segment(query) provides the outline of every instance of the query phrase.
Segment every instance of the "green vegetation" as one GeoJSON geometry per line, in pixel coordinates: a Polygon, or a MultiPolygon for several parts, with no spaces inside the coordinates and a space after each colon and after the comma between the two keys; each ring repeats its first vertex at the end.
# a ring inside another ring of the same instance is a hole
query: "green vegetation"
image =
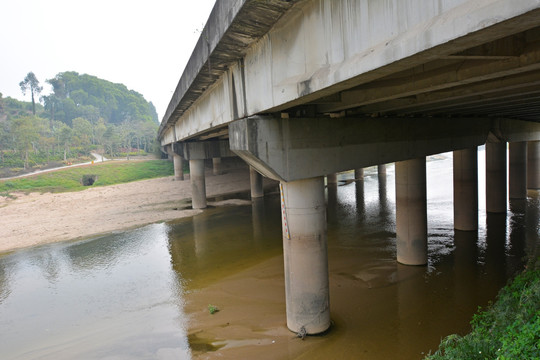
{"type": "Polygon", "coordinates": [[[432,360],[444,360],[459,359],[478,360],[495,359],[499,360],[532,359],[540,359],[540,258],[524,272],[518,276],[508,285],[500,291],[496,302],[487,309],[476,314],[471,322],[472,330],[467,336],[450,335],[441,342],[439,350],[425,359],[432,360]]]}
{"type": "Polygon", "coordinates": [[[210,314],[214,314],[220,310],[214,305],[210,304],[209,303],[208,308],[210,314]]]}
{"type": "Polygon", "coordinates": [[[113,161],[78,167],[73,167],[23,178],[0,181],[0,196],[10,196],[10,193],[17,192],[61,192],[82,190],[86,188],[82,183],[84,175],[93,175],[96,179],[92,186],[102,186],[135,181],[140,180],[173,175],[173,164],[165,160],[150,160],[148,161],[113,161]]]}
{"type": "Polygon", "coordinates": [[[78,162],[90,156],[90,152],[104,153],[109,157],[121,156],[121,154],[138,154],[159,153],[159,147],[156,140],[158,124],[157,113],[152,103],[145,100],[142,95],[120,84],[116,84],[86,74],[80,75],[75,72],[63,72],[46,81],[52,88],[52,94],[40,97],[44,105],[36,102],[36,98],[43,89],[35,75],[31,71],[19,85],[23,93],[30,93],[32,102],[30,103],[0,96],[0,177],[13,175],[46,165],[78,162]]]}

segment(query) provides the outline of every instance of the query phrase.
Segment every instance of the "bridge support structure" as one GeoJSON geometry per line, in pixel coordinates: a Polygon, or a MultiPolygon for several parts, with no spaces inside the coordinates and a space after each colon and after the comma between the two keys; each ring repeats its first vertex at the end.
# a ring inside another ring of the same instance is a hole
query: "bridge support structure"
{"type": "Polygon", "coordinates": [[[426,181],[426,158],[418,158],[404,161],[396,162],[395,167],[396,207],[396,235],[397,261],[402,264],[409,265],[423,265],[427,264],[427,224],[426,181]]]}
{"type": "Polygon", "coordinates": [[[204,163],[206,159],[212,159],[214,174],[216,173],[216,168],[220,170],[221,160],[222,157],[232,157],[236,155],[230,151],[228,140],[213,140],[209,141],[189,142],[174,143],[174,153],[184,159],[189,160],[190,172],[190,176],[192,195],[192,205],[194,209],[202,209],[207,207],[206,194],[205,167],[204,163]]]}
{"type": "Polygon", "coordinates": [[[283,210],[282,215],[282,229],[284,260],[286,298],[287,326],[291,331],[301,334],[316,334],[326,331],[330,326],[329,285],[327,250],[326,211],[324,189],[324,177],[320,177],[280,183],[283,210]]]}
{"type": "Polygon", "coordinates": [[[540,141],[529,141],[527,145],[527,189],[540,189],[540,141]]]}
{"type": "Polygon", "coordinates": [[[508,191],[509,199],[518,199],[522,200],[527,198],[527,142],[509,142],[509,162],[508,191]]]}
{"type": "Polygon", "coordinates": [[[184,179],[183,164],[183,160],[181,156],[177,154],[174,154],[173,156],[174,172],[175,180],[179,181],[183,181],[184,179]]]}
{"type": "Polygon", "coordinates": [[[478,229],[478,170],[477,147],[472,147],[474,148],[453,151],[453,158],[454,210],[454,227],[456,230],[469,231],[474,231],[478,229]]]}
{"type": "Polygon", "coordinates": [[[207,207],[206,194],[205,172],[204,159],[193,159],[189,160],[190,170],[190,175],[192,195],[192,205],[193,209],[202,209],[207,207]]]}
{"type": "Polygon", "coordinates": [[[221,161],[222,159],[219,157],[215,157],[213,158],[212,159],[213,171],[213,175],[215,175],[215,176],[223,174],[222,166],[221,161]]]}
{"type": "Polygon", "coordinates": [[[263,180],[263,176],[259,173],[252,167],[250,165],[250,183],[251,197],[252,199],[259,198],[264,196],[263,180]]]}
{"type": "Polygon", "coordinates": [[[488,142],[486,144],[486,211],[490,213],[505,213],[507,209],[507,147],[506,142],[488,142]]]}

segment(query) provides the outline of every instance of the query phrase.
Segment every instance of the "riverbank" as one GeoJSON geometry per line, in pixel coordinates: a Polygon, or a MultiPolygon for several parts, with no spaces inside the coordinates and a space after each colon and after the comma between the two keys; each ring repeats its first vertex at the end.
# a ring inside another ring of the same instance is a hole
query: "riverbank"
{"type": "MultiPolygon", "coordinates": [[[[0,230],[0,253],[22,248],[55,242],[79,239],[106,233],[137,227],[152,223],[172,220],[195,215],[201,211],[190,209],[191,187],[188,174],[185,181],[175,181],[173,176],[168,177],[87,189],[83,191],[62,193],[32,193],[28,194],[14,193],[15,198],[0,197],[0,216],[2,223],[0,230]]],[[[250,187],[249,171],[246,167],[241,169],[228,170],[224,175],[214,176],[208,171],[206,180],[208,198],[231,193],[248,191],[250,187]]],[[[209,205],[218,205],[223,204],[210,202],[209,205]]],[[[265,185],[272,184],[267,179],[265,185]]]]}

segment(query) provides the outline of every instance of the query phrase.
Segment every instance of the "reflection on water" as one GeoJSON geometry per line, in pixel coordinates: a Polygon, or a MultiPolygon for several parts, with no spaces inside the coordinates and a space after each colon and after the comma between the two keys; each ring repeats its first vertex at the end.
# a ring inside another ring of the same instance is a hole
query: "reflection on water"
{"type": "MultiPolygon", "coordinates": [[[[0,256],[0,348],[4,359],[189,359],[202,352],[217,353],[219,346],[197,341],[190,331],[189,315],[184,310],[191,293],[202,291],[232,274],[243,274],[249,268],[281,255],[281,231],[279,195],[274,194],[247,205],[210,209],[192,218],[182,219],[170,224],[156,224],[91,240],[45,246],[0,256]]],[[[521,203],[511,202],[509,215],[485,214],[484,198],[480,198],[480,227],[478,232],[453,231],[451,158],[447,155],[428,161],[428,201],[429,265],[425,267],[402,266],[395,262],[395,210],[394,167],[389,165],[386,176],[379,177],[375,168],[366,169],[364,182],[354,182],[352,173],[341,174],[339,186],[328,186],[328,234],[331,310],[334,325],[331,332],[323,338],[292,340],[282,345],[268,341],[266,346],[285,346],[290,359],[366,358],[371,359],[417,359],[438,345],[441,338],[450,333],[467,331],[469,319],[479,305],[487,304],[512,274],[523,266],[523,257],[537,251],[539,223],[539,192],[529,192],[530,199],[521,203]]],[[[481,167],[479,173],[480,195],[484,184],[481,167]]],[[[265,317],[260,312],[248,317],[265,317]]]]}

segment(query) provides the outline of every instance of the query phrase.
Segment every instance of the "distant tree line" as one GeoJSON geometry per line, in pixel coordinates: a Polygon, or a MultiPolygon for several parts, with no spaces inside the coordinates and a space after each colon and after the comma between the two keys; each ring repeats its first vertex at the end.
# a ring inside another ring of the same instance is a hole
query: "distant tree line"
{"type": "Polygon", "coordinates": [[[133,153],[148,153],[157,151],[156,132],[159,125],[155,107],[151,102],[147,102],[141,94],[127,89],[124,85],[112,83],[86,74],[80,75],[75,72],[65,72],[57,74],[54,78],[45,81],[53,87],[50,95],[42,96],[36,101],[43,88],[31,71],[19,85],[23,94],[30,93],[32,99],[30,103],[0,96],[0,167],[20,167],[26,169],[32,166],[53,161],[67,161],[71,158],[86,156],[92,151],[103,152],[111,157],[133,153]]]}

